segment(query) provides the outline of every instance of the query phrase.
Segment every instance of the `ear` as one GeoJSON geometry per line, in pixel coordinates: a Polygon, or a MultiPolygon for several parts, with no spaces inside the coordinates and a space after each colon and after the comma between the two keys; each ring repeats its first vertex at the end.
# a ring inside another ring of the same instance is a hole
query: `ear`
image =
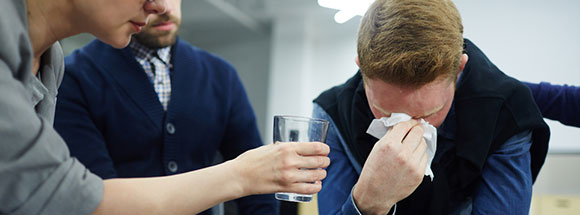
{"type": "Polygon", "coordinates": [[[468,55],[466,54],[462,54],[460,62],[460,71],[463,71],[465,67],[468,60],[468,55]]]}
{"type": "Polygon", "coordinates": [[[458,79],[460,74],[461,74],[465,67],[468,60],[468,55],[466,54],[462,54],[460,64],[460,70],[457,75],[457,79],[458,79]]]}
{"type": "Polygon", "coordinates": [[[360,63],[358,55],[355,57],[355,61],[358,67],[360,68],[360,63]]]}

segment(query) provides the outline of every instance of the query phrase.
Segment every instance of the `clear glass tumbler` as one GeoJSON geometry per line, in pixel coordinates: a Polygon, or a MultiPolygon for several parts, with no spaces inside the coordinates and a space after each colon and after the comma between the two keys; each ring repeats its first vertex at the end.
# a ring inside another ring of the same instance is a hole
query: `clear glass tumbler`
{"type": "MultiPolygon", "coordinates": [[[[306,117],[290,116],[274,116],[273,133],[273,137],[274,143],[281,142],[325,142],[329,125],[329,122],[325,120],[306,117]]],[[[312,195],[308,195],[292,193],[276,193],[275,195],[276,199],[295,202],[310,202],[312,199],[312,195]]]]}

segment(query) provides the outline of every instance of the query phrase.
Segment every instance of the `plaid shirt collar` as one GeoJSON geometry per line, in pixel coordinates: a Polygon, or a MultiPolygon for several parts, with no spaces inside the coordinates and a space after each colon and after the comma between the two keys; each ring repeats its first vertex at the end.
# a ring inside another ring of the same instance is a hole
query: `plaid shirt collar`
{"type": "Polygon", "coordinates": [[[166,47],[164,48],[156,49],[152,49],[135,41],[135,39],[132,39],[131,43],[129,45],[136,59],[142,61],[149,61],[154,58],[156,57],[157,58],[167,65],[170,65],[170,57],[171,46],[166,47]]]}

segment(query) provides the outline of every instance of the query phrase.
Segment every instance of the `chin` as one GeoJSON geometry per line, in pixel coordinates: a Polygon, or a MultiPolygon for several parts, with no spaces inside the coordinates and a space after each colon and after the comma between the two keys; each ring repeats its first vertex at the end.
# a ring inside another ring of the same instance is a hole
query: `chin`
{"type": "Polygon", "coordinates": [[[125,25],[124,28],[117,29],[101,30],[98,29],[91,32],[90,33],[96,37],[98,39],[104,43],[105,43],[115,48],[119,49],[124,48],[129,45],[130,42],[132,37],[133,32],[128,28],[125,25]]]}
{"type": "Polygon", "coordinates": [[[114,38],[110,40],[101,40],[105,43],[110,45],[115,48],[120,49],[124,48],[129,45],[129,44],[131,40],[131,36],[126,36],[124,37],[114,38]]]}

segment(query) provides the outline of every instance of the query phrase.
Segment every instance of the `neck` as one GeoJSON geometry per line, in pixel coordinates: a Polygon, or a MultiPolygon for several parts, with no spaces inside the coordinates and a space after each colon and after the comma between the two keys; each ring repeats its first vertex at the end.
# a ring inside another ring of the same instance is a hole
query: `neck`
{"type": "Polygon", "coordinates": [[[80,33],[81,32],[75,32],[72,27],[70,21],[67,17],[73,17],[64,11],[67,11],[64,6],[65,5],[63,1],[55,0],[48,1],[42,0],[26,0],[27,4],[28,25],[29,35],[32,47],[34,53],[33,70],[32,72],[36,75],[40,64],[40,58],[45,51],[46,51],[57,41],[72,35],[80,33]]]}

